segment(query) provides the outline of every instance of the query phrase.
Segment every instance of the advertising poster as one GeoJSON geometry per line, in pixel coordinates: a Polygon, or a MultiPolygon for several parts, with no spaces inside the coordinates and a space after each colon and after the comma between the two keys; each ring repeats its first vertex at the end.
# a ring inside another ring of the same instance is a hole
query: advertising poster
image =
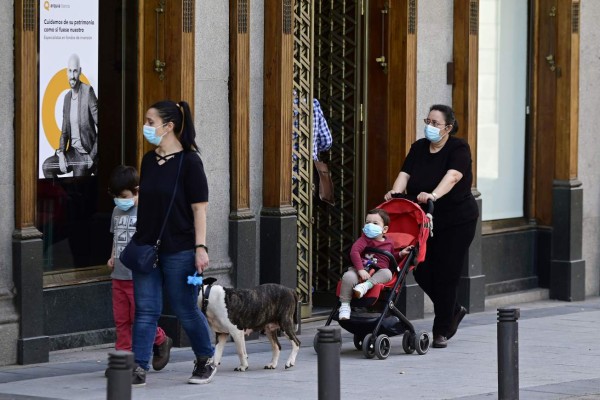
{"type": "Polygon", "coordinates": [[[52,178],[89,176],[96,174],[98,155],[98,42],[99,0],[40,0],[39,75],[39,179],[52,178]]]}

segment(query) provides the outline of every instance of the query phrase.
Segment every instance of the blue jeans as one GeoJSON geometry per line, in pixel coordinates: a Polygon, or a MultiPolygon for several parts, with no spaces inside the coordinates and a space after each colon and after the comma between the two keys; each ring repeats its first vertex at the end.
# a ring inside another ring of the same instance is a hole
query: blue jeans
{"type": "Polygon", "coordinates": [[[195,257],[193,249],[174,253],[159,252],[159,267],[149,274],[133,273],[135,308],[135,317],[133,329],[133,343],[132,348],[135,355],[135,362],[145,370],[149,369],[149,362],[152,355],[153,346],[158,320],[162,311],[163,300],[162,296],[164,287],[170,305],[190,340],[192,348],[196,357],[212,357],[214,352],[211,342],[211,334],[206,317],[202,314],[197,305],[197,286],[187,285],[187,277],[195,273],[195,257]]]}

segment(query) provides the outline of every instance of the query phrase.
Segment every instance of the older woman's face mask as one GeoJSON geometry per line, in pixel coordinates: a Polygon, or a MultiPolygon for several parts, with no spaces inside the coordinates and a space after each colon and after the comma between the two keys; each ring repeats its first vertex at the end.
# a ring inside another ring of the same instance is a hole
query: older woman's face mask
{"type": "Polygon", "coordinates": [[[447,133],[442,135],[440,134],[441,130],[438,128],[434,126],[427,124],[426,123],[424,130],[425,137],[431,142],[433,143],[437,143],[441,141],[442,139],[447,133]]]}

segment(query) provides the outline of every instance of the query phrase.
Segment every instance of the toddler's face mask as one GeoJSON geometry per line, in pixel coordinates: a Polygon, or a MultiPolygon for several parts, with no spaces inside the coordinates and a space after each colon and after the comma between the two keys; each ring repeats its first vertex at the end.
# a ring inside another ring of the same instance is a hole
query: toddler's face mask
{"type": "Polygon", "coordinates": [[[363,228],[363,232],[367,237],[372,239],[382,234],[384,229],[380,226],[372,223],[367,223],[363,228]]]}

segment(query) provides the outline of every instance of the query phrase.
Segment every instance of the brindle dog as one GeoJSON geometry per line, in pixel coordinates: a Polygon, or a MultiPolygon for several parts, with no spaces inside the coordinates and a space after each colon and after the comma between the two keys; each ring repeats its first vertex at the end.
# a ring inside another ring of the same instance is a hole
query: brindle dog
{"type": "Polygon", "coordinates": [[[292,351],[285,365],[286,369],[294,366],[300,343],[296,335],[298,294],[291,289],[278,284],[264,284],[252,289],[242,289],[226,288],[213,284],[217,280],[213,278],[205,278],[198,299],[198,304],[206,315],[209,324],[218,337],[213,361],[215,365],[219,365],[225,344],[230,334],[233,338],[241,365],[234,370],[239,371],[247,371],[248,365],[244,334],[248,334],[253,331],[264,331],[272,346],[272,360],[264,369],[276,369],[281,349],[277,336],[277,330],[281,329],[292,343],[292,351]]]}

